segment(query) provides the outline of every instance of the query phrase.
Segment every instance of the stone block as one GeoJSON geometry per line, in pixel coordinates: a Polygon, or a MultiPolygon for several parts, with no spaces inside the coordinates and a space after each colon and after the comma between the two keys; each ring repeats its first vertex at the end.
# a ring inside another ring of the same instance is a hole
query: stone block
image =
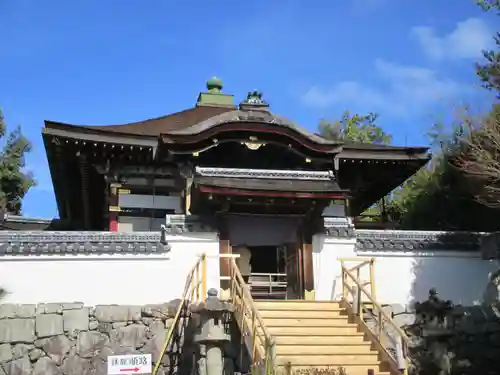
{"type": "Polygon", "coordinates": [[[33,343],[35,340],[35,319],[2,319],[0,322],[0,344],[5,343],[33,343]]]}
{"type": "Polygon", "coordinates": [[[110,334],[111,345],[114,347],[123,347],[138,348],[142,346],[146,341],[146,326],[139,324],[132,324],[125,327],[120,328],[112,331],[110,334]]]}
{"type": "Polygon", "coordinates": [[[21,358],[28,355],[31,349],[32,350],[35,346],[32,344],[16,344],[12,349],[13,358],[16,359],[21,358]]]}
{"type": "Polygon", "coordinates": [[[165,319],[174,315],[176,311],[177,306],[172,303],[165,303],[163,304],[151,304],[147,305],[142,308],[142,313],[144,316],[157,318],[161,318],[165,319]]]}
{"type": "Polygon", "coordinates": [[[63,304],[61,303],[42,303],[38,305],[36,310],[37,314],[61,314],[63,310],[63,304]]]}
{"type": "Polygon", "coordinates": [[[61,315],[53,314],[45,314],[41,315],[36,315],[36,332],[38,337],[41,338],[59,335],[64,333],[63,326],[63,318],[61,315]]]}
{"type": "Polygon", "coordinates": [[[74,332],[85,331],[89,329],[89,312],[87,308],[80,308],[82,309],[68,310],[63,310],[63,327],[65,332],[74,332]]]}
{"type": "Polygon", "coordinates": [[[45,354],[41,349],[37,348],[33,348],[29,353],[29,357],[32,362],[34,362],[45,355],[45,354]]]}
{"type": "Polygon", "coordinates": [[[32,304],[21,305],[11,304],[0,304],[0,319],[11,318],[34,318],[36,310],[36,305],[32,304]]]}
{"type": "Polygon", "coordinates": [[[13,357],[12,352],[11,346],[8,344],[0,344],[0,363],[6,362],[12,360],[13,357]]]}
{"type": "Polygon", "coordinates": [[[33,368],[33,372],[32,375],[62,375],[62,371],[57,367],[56,363],[47,357],[43,357],[39,359],[38,359],[33,368]]]}
{"type": "Polygon", "coordinates": [[[114,322],[116,323],[112,323],[112,328],[115,329],[122,328],[128,325],[128,323],[126,322],[114,322]]]}
{"type": "Polygon", "coordinates": [[[80,357],[85,358],[91,358],[98,354],[103,348],[109,345],[109,339],[106,334],[102,334],[98,332],[85,331],[79,333],[77,341],[76,352],[80,357]]]}
{"type": "Polygon", "coordinates": [[[18,359],[15,360],[5,364],[3,369],[5,369],[7,374],[24,375],[31,375],[32,373],[32,366],[28,356],[25,356],[25,357],[18,359]]]}
{"type": "Polygon", "coordinates": [[[129,306],[129,321],[138,322],[141,320],[142,316],[142,307],[140,306],[129,306]]]}
{"type": "Polygon", "coordinates": [[[165,328],[166,328],[164,323],[161,321],[153,321],[149,326],[149,330],[152,334],[153,336],[157,335],[161,335],[164,334],[165,328]]]}
{"type": "Polygon", "coordinates": [[[113,329],[113,324],[111,323],[99,323],[97,329],[100,333],[104,333],[109,334],[113,329]]]}
{"type": "Polygon", "coordinates": [[[37,341],[38,346],[42,348],[43,350],[50,358],[53,361],[59,366],[62,362],[62,361],[66,354],[70,352],[73,343],[64,335],[57,336],[51,337],[50,338],[37,341]]]}
{"type": "Polygon", "coordinates": [[[109,323],[117,322],[138,321],[141,319],[141,306],[129,306],[107,305],[98,305],[95,309],[94,315],[96,319],[100,322],[109,323]]]}
{"type": "Polygon", "coordinates": [[[77,356],[70,356],[65,359],[62,366],[62,370],[63,374],[68,375],[93,375],[94,371],[93,372],[92,366],[90,360],[81,358],[77,356]]]}
{"type": "Polygon", "coordinates": [[[62,306],[63,310],[78,310],[84,308],[84,303],[82,302],[73,302],[69,303],[63,303],[62,306]]]}
{"type": "Polygon", "coordinates": [[[166,331],[165,329],[162,331],[157,331],[157,333],[151,340],[147,341],[143,349],[144,354],[145,353],[151,353],[153,362],[156,362],[159,358],[161,351],[165,338],[166,331]]]}

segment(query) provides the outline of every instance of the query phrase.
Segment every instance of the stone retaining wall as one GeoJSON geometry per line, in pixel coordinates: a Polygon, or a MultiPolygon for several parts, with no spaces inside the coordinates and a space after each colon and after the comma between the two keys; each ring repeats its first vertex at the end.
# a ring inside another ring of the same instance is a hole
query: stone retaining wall
{"type": "MultiPolygon", "coordinates": [[[[413,361],[413,367],[409,374],[417,375],[438,374],[440,368],[448,368],[449,372],[443,372],[443,374],[462,375],[474,375],[497,374],[500,367],[500,304],[495,304],[471,306],[456,306],[453,311],[455,317],[452,322],[448,317],[449,327],[445,330],[446,334],[438,339],[430,335],[422,335],[422,332],[411,328],[415,321],[415,314],[405,313],[403,307],[399,305],[390,305],[383,308],[390,317],[394,312],[394,320],[400,327],[405,328],[410,340],[410,355],[413,361]]],[[[390,336],[397,337],[392,330],[388,329],[390,336]]],[[[375,327],[374,321],[367,321],[370,326],[375,327]]]]}
{"type": "MultiPolygon", "coordinates": [[[[140,306],[101,305],[89,308],[78,302],[25,305],[0,304],[0,375],[107,375],[107,356],[115,354],[144,353],[151,353],[154,361],[158,358],[167,330],[172,323],[178,301],[173,301],[165,304],[140,306]]],[[[171,355],[163,359],[162,370],[158,374],[163,374],[171,359],[171,355]]]]}

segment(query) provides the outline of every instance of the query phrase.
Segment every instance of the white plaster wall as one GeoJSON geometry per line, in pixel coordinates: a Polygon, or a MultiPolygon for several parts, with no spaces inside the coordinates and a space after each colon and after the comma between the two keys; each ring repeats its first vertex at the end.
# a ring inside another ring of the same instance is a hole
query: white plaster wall
{"type": "Polygon", "coordinates": [[[339,258],[354,257],[354,253],[355,239],[336,239],[328,238],[321,234],[313,236],[313,270],[315,286],[315,294],[317,300],[336,300],[340,299],[342,295],[341,280],[341,268],[339,258]]]}
{"type": "MultiPolygon", "coordinates": [[[[412,301],[426,299],[430,288],[435,287],[441,298],[449,299],[458,304],[470,305],[480,303],[485,299],[498,298],[498,290],[490,283],[489,275],[500,267],[497,261],[482,260],[478,252],[445,251],[433,252],[410,252],[404,251],[376,252],[356,252],[355,247],[355,241],[327,238],[323,235],[316,235],[313,239],[313,260],[316,295],[316,300],[339,300],[342,296],[340,258],[375,258],[375,270],[376,298],[379,303],[386,304],[399,304],[407,307],[412,301]]],[[[361,275],[362,279],[368,281],[369,277],[368,266],[361,275]]],[[[350,262],[353,266],[359,262],[350,262]]]]}
{"type": "Polygon", "coordinates": [[[88,255],[56,255],[4,256],[0,257],[0,285],[7,290],[8,294],[2,302],[26,304],[31,303],[80,301],[90,306],[100,304],[131,304],[136,305],[167,302],[181,297],[188,273],[202,253],[207,253],[207,287],[219,289],[220,282],[219,263],[219,244],[216,232],[195,236],[172,236],[167,238],[173,249],[166,254],[88,255]]]}

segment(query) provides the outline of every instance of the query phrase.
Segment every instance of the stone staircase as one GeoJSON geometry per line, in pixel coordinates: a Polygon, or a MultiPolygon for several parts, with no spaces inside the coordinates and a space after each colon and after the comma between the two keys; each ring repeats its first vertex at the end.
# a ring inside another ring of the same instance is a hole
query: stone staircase
{"type": "Polygon", "coordinates": [[[347,375],[366,375],[369,369],[373,370],[373,375],[392,375],[388,363],[381,361],[379,354],[357,324],[352,322],[346,310],[339,302],[321,301],[288,300],[284,301],[268,300],[260,300],[255,303],[264,324],[275,341],[276,345],[276,365],[282,368],[290,363],[292,371],[310,368],[329,369],[345,368],[347,375]]]}

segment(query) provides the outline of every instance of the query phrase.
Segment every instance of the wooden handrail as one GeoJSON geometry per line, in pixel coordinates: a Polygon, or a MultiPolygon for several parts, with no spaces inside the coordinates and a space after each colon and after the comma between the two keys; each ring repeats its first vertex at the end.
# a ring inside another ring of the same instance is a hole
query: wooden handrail
{"type": "MultiPolygon", "coordinates": [[[[365,261],[363,262],[358,264],[350,268],[349,270],[352,271],[359,269],[365,266],[366,265],[368,265],[372,262],[370,261],[365,261]]],[[[344,261],[346,260],[344,259],[343,259],[344,261]]]]}
{"type": "MultiPolygon", "coordinates": [[[[361,282],[360,265],[348,269],[343,262],[346,260],[341,260],[343,298],[348,308],[352,308],[351,313],[353,313],[355,321],[359,324],[359,328],[367,335],[378,350],[383,359],[388,362],[391,368],[396,372],[406,375],[408,374],[408,357],[407,353],[409,340],[407,335],[383,309],[376,300],[375,294],[374,271],[374,257],[369,261],[370,273],[370,282],[361,282]],[[364,312],[363,308],[367,305],[371,305],[372,309],[376,311],[376,322],[375,331],[366,324],[364,317],[364,312]],[[385,328],[385,324],[392,327],[399,337],[394,343],[395,354],[383,345],[387,335],[391,340],[395,338],[390,336],[385,328]],[[353,297],[352,304],[347,300],[350,293],[353,297]],[[365,285],[371,285],[371,294],[365,287],[365,285]],[[353,283],[352,287],[348,285],[348,279],[351,279],[353,283]],[[367,298],[369,302],[362,301],[363,297],[367,298]],[[356,276],[352,273],[356,270],[356,276]]],[[[366,266],[366,261],[362,263],[366,266]]]]}
{"type": "Polygon", "coordinates": [[[266,375],[274,374],[275,370],[274,366],[275,354],[275,343],[273,338],[266,327],[262,318],[254,302],[250,292],[241,274],[234,258],[230,258],[229,262],[231,273],[231,290],[235,292],[232,293],[233,303],[237,306],[239,301],[241,305],[241,313],[242,315],[238,321],[241,321],[240,326],[243,341],[245,337],[251,336],[252,341],[249,350],[254,366],[260,366],[265,363],[265,369],[266,375]],[[245,313],[248,309],[252,317],[248,318],[245,313]],[[236,292],[238,291],[240,295],[237,299],[236,292]]]}
{"type": "Polygon", "coordinates": [[[266,337],[271,338],[271,336],[268,331],[264,324],[263,320],[252,298],[250,293],[236,264],[234,258],[231,258],[231,265],[238,281],[243,288],[243,293],[247,299],[247,302],[251,308],[254,313],[256,314],[257,322],[261,325],[263,332],[266,337]]]}
{"type": "Polygon", "coordinates": [[[347,257],[339,257],[338,260],[346,262],[372,262],[373,260],[373,258],[361,257],[355,257],[351,258],[347,257]]]}
{"type": "Polygon", "coordinates": [[[365,288],[348,269],[344,266],[342,266],[342,271],[349,276],[349,277],[356,285],[359,289],[368,299],[371,303],[375,309],[379,311],[380,316],[384,318],[395,330],[401,337],[404,342],[408,343],[409,339],[405,332],[401,329],[389,315],[385,313],[385,312],[382,308],[379,303],[374,300],[365,288]]]}
{"type": "Polygon", "coordinates": [[[173,321],[166,333],[164,342],[161,349],[160,354],[156,362],[151,375],[156,375],[158,371],[169,344],[173,336],[174,329],[177,327],[183,309],[189,296],[191,296],[193,302],[198,302],[203,301],[206,297],[206,290],[207,286],[206,277],[207,271],[206,258],[206,254],[202,254],[193,267],[192,267],[187,276],[183,293],[175,314],[173,321]],[[202,290],[200,295],[199,289],[200,285],[202,290]],[[200,278],[200,267],[201,269],[201,281],[200,278]]]}

